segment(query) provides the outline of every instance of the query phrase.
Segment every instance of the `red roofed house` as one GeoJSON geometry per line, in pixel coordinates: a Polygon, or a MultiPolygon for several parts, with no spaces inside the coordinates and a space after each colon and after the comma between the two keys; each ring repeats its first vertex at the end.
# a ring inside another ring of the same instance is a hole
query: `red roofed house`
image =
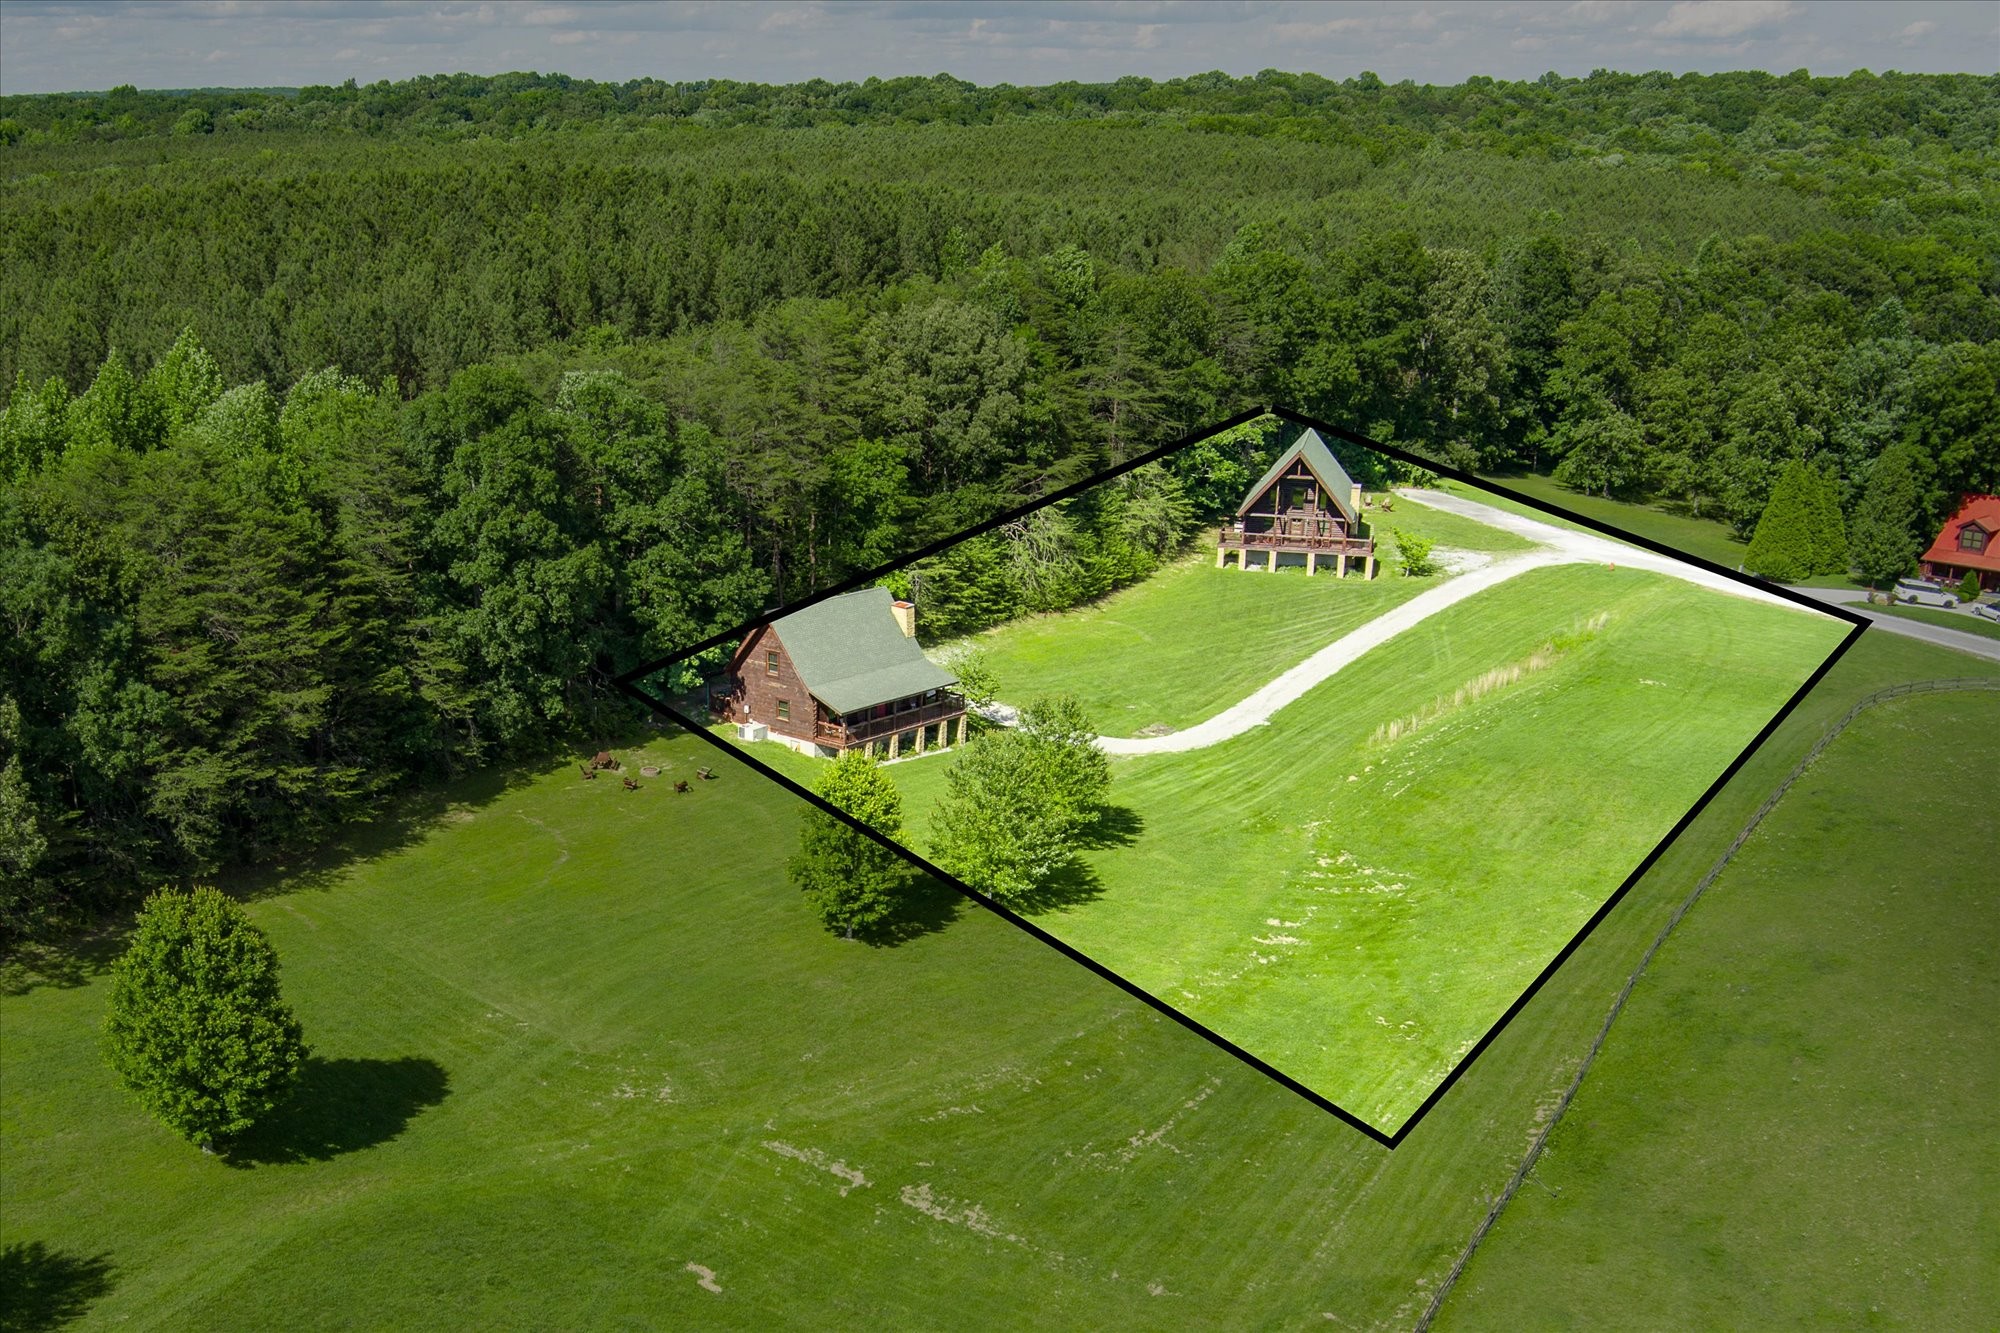
{"type": "Polygon", "coordinates": [[[1968,570],[1976,572],[1983,590],[2000,589],[2000,496],[1983,494],[1967,496],[1956,514],[1948,520],[1937,538],[1921,557],[1923,573],[1926,577],[1943,581],[1959,581],[1968,570]]]}

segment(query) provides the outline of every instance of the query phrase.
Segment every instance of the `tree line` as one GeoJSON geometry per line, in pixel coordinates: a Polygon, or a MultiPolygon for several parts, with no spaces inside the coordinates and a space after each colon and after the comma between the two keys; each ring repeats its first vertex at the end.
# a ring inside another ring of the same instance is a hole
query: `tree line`
{"type": "MultiPolygon", "coordinates": [[[[68,168],[14,177],[0,219],[0,345],[12,382],[0,428],[0,919],[15,934],[238,863],[294,853],[377,810],[397,789],[608,726],[602,674],[651,660],[1262,403],[1276,402],[1462,467],[1551,469],[1573,486],[1719,518],[1750,536],[1787,471],[1811,470],[1816,528],[1846,525],[1857,560],[1904,566],[1962,491],[2000,489],[2000,278],[1990,195],[1937,147],[1912,192],[1872,203],[1868,194],[1477,154],[1372,168],[1365,151],[1258,135],[1089,124],[717,132],[666,169],[584,143],[564,162],[505,141],[460,156],[414,138],[355,154],[323,136],[288,164],[245,142],[146,166],[97,144],[68,168]],[[1383,223],[1394,191],[1459,188],[1491,186],[1406,227],[1383,223]],[[1493,200],[1539,190],[1605,207],[1604,217],[1506,213],[1493,200]],[[1302,174],[1249,189],[1218,143],[1302,174]],[[1714,229],[1752,203],[1772,207],[1770,230],[1714,229]],[[975,166],[950,150],[960,134],[994,135],[975,166]],[[96,173],[89,152],[128,163],[131,175],[96,173]]],[[[927,633],[952,633],[1090,597],[1144,575],[1235,500],[1275,441],[1256,433],[1192,450],[964,545],[919,570],[927,633]]]]}

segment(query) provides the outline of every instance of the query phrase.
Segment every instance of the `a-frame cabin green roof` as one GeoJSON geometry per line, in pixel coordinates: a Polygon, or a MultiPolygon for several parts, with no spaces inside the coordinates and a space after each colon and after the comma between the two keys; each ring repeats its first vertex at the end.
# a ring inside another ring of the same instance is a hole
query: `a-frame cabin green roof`
{"type": "Polygon", "coordinates": [[[1248,490],[1237,512],[1239,518],[1248,513],[1254,503],[1296,462],[1302,462],[1318,479],[1322,496],[1352,524],[1358,519],[1351,506],[1352,480],[1315,430],[1308,429],[1283,453],[1277,458],[1257,483],[1248,490]]]}

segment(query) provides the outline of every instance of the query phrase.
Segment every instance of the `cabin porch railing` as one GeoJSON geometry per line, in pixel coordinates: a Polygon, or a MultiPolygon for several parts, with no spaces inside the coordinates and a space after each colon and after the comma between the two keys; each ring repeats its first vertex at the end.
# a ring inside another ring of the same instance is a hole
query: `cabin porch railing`
{"type": "Polygon", "coordinates": [[[938,700],[881,717],[859,718],[836,724],[821,720],[816,725],[816,740],[837,745],[855,745],[883,739],[891,735],[959,717],[966,711],[963,697],[948,691],[938,700]]]}
{"type": "Polygon", "coordinates": [[[1263,549],[1273,548],[1365,556],[1374,554],[1375,544],[1372,538],[1358,538],[1344,535],[1330,536],[1260,532],[1247,532],[1227,528],[1220,530],[1219,545],[1229,549],[1257,548],[1263,549]]]}

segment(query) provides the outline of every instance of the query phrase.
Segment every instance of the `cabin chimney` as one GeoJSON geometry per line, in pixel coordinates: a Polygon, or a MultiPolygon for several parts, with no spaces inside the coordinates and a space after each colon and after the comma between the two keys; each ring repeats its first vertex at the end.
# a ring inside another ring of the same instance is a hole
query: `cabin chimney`
{"type": "Polygon", "coordinates": [[[892,604],[892,612],[904,637],[914,638],[916,634],[916,607],[911,601],[895,600],[892,604]]]}
{"type": "Polygon", "coordinates": [[[1357,515],[1360,513],[1361,507],[1362,486],[1357,482],[1350,482],[1350,512],[1357,515]]]}

